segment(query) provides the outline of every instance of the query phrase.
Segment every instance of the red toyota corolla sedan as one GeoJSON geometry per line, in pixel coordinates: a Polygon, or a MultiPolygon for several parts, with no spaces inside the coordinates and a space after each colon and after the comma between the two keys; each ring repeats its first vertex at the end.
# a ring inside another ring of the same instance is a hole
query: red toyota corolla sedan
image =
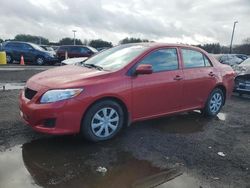
{"type": "Polygon", "coordinates": [[[132,122],[198,109],[208,116],[216,116],[224,104],[226,99],[230,96],[233,88],[234,78],[234,71],[228,65],[222,65],[204,51],[193,46],[152,43],[119,45],[96,55],[79,65],[70,65],[52,69],[45,71],[34,76],[28,80],[25,88],[20,95],[20,113],[27,124],[37,131],[52,134],[70,134],[81,133],[88,139],[94,141],[100,141],[109,139],[115,136],[123,127],[128,125],[132,122]]]}

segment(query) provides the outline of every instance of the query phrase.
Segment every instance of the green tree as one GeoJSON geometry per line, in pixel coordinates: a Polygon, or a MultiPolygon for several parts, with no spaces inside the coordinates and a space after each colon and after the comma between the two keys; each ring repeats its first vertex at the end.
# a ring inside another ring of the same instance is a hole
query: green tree
{"type": "Polygon", "coordinates": [[[197,46],[203,49],[209,53],[217,54],[221,53],[221,47],[219,43],[211,43],[213,44],[209,44],[197,45],[197,46]]]}
{"type": "Polygon", "coordinates": [[[49,40],[46,38],[39,36],[29,35],[23,34],[19,34],[15,36],[14,40],[17,41],[30,42],[38,44],[42,44],[47,45],[49,44],[49,40]]]}
{"type": "Polygon", "coordinates": [[[0,38],[0,43],[4,42],[4,40],[0,38]]]}
{"type": "Polygon", "coordinates": [[[113,46],[112,43],[107,41],[103,41],[102,39],[98,39],[96,40],[91,40],[88,45],[93,47],[96,48],[111,47],[113,46]]]}
{"type": "Polygon", "coordinates": [[[247,38],[243,40],[243,44],[250,44],[250,37],[248,38],[247,38]]]}
{"type": "MultiPolygon", "coordinates": [[[[59,42],[60,45],[73,45],[74,43],[74,39],[73,38],[65,37],[67,38],[62,38],[59,42]]],[[[75,39],[75,44],[78,45],[83,45],[82,41],[79,39],[75,39]]]]}
{"type": "Polygon", "coordinates": [[[133,38],[134,37],[128,38],[129,37],[122,39],[119,43],[121,44],[134,43],[149,42],[149,40],[147,39],[133,38]]]}

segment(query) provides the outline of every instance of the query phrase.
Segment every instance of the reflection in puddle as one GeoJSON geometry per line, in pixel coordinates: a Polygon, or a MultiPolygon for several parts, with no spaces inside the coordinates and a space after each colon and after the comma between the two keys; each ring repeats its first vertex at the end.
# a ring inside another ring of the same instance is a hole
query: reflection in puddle
{"type": "Polygon", "coordinates": [[[14,90],[23,89],[25,85],[25,83],[0,83],[0,89],[3,90],[14,90]]]}
{"type": "Polygon", "coordinates": [[[182,174],[179,170],[173,169],[168,170],[159,168],[152,166],[150,162],[143,160],[139,160],[135,158],[127,152],[121,151],[119,143],[115,142],[95,143],[87,143],[80,139],[69,137],[56,137],[37,140],[25,144],[21,147],[15,147],[10,150],[3,151],[0,156],[0,187],[8,188],[19,187],[31,188],[38,187],[67,187],[108,188],[139,188],[156,187],[160,186],[161,188],[170,187],[173,185],[189,185],[189,187],[197,187],[189,176],[182,174]],[[168,180],[170,184],[165,184],[168,180]]]}
{"type": "Polygon", "coordinates": [[[202,187],[201,185],[202,183],[198,180],[192,177],[187,175],[188,174],[184,174],[180,176],[179,176],[176,178],[163,184],[158,187],[159,188],[198,188],[202,187]]]}
{"type": "Polygon", "coordinates": [[[226,119],[226,114],[225,113],[221,113],[221,112],[217,114],[218,119],[222,121],[225,121],[226,119]]]}
{"type": "Polygon", "coordinates": [[[147,187],[154,187],[178,176],[180,172],[176,170],[165,170],[152,166],[150,162],[143,160],[139,160],[135,158],[130,154],[126,152],[120,151],[118,147],[113,143],[99,144],[86,143],[81,140],[68,139],[64,137],[57,138],[36,140],[23,145],[23,147],[15,147],[0,154],[0,187],[8,188],[17,187],[88,187],[95,188],[99,187],[110,188],[147,187]],[[104,173],[98,170],[100,169],[106,169],[104,173]]]}
{"type": "Polygon", "coordinates": [[[8,188],[21,187],[30,188],[39,187],[34,182],[30,174],[25,167],[23,162],[22,159],[22,149],[20,146],[16,146],[9,150],[4,151],[6,152],[0,153],[0,187],[3,188],[8,188]]]}
{"type": "MultiPolygon", "coordinates": [[[[171,116],[163,118],[151,120],[147,121],[147,125],[148,124],[154,128],[156,128],[164,132],[172,133],[176,133],[185,134],[199,132],[203,131],[203,127],[209,122],[208,119],[204,118],[200,113],[196,112],[190,112],[188,113],[184,113],[179,115],[171,116]]],[[[140,122],[137,124],[145,124],[145,122],[140,122]]]]}

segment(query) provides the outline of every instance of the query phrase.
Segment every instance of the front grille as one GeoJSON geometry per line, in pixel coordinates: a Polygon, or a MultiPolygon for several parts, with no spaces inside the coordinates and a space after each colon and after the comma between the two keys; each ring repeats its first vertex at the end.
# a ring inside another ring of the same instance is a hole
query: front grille
{"type": "Polygon", "coordinates": [[[36,95],[37,91],[33,90],[29,88],[25,88],[25,97],[30,100],[36,95]]]}

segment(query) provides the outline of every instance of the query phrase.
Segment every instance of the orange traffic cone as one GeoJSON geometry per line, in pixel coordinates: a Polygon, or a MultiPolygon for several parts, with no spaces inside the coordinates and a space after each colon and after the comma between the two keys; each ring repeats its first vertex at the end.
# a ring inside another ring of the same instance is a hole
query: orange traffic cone
{"type": "Polygon", "coordinates": [[[25,65],[24,58],[22,54],[21,58],[20,65],[25,65]]]}

